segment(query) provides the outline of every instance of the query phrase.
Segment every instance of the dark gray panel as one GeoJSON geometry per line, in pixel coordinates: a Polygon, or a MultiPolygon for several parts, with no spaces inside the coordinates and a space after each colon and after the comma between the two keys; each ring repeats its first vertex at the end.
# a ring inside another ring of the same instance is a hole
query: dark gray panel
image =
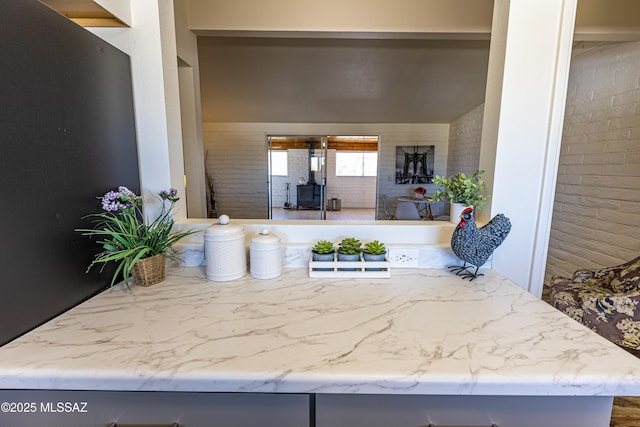
{"type": "Polygon", "coordinates": [[[316,427],[351,427],[355,426],[378,427],[410,427],[434,425],[438,427],[451,426],[467,426],[488,427],[495,425],[502,427],[598,427],[609,426],[609,422],[613,398],[609,396],[500,396],[466,395],[356,395],[316,394],[316,427]]]}
{"type": "Polygon", "coordinates": [[[99,209],[98,196],[118,185],[125,185],[137,192],[140,188],[129,60],[126,55],[37,1],[31,0],[1,0],[0,5],[0,175],[2,187],[1,206],[3,244],[0,251],[0,345],[60,313],[104,288],[109,283],[109,274],[85,273],[85,269],[98,249],[97,244],[73,231],[88,224],[80,218],[99,209]]]}
{"type": "Polygon", "coordinates": [[[117,421],[117,426],[170,426],[176,422],[181,427],[309,427],[309,396],[304,394],[212,393],[165,392],[83,391],[0,390],[0,400],[6,408],[0,414],[0,425],[18,427],[46,426],[51,427],[106,427],[117,421]]]}

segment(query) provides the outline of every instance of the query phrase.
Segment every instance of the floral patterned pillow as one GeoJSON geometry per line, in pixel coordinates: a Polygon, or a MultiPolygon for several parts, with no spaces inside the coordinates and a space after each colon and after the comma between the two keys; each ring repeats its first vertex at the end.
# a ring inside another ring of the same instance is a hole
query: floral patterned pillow
{"type": "Polygon", "coordinates": [[[624,293],[640,291],[640,256],[628,264],[599,270],[583,269],[575,271],[572,278],[574,282],[581,283],[591,286],[603,286],[610,289],[616,293],[624,293]]]}
{"type": "Polygon", "coordinates": [[[626,293],[640,290],[640,260],[616,272],[611,279],[610,286],[614,292],[622,292],[626,293]]]}

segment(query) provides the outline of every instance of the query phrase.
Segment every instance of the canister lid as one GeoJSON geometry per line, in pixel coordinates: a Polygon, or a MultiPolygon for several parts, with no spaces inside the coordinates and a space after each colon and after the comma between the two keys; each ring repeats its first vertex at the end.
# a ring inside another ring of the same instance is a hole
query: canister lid
{"type": "Polygon", "coordinates": [[[270,234],[268,229],[265,228],[259,233],[252,238],[250,244],[253,246],[257,245],[262,247],[266,247],[279,246],[280,240],[276,235],[270,234]]]}
{"type": "Polygon", "coordinates": [[[204,235],[207,236],[232,236],[239,235],[244,233],[244,227],[235,224],[231,224],[228,215],[221,215],[218,220],[218,224],[215,224],[206,229],[204,235]]]}

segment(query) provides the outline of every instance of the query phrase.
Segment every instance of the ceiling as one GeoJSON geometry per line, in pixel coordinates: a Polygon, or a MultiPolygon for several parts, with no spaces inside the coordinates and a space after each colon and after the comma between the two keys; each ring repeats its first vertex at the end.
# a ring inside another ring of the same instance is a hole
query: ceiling
{"type": "Polygon", "coordinates": [[[200,36],[198,40],[198,48],[203,122],[376,123],[448,123],[483,102],[486,83],[489,49],[489,40],[434,40],[313,38],[217,37],[200,36]]]}

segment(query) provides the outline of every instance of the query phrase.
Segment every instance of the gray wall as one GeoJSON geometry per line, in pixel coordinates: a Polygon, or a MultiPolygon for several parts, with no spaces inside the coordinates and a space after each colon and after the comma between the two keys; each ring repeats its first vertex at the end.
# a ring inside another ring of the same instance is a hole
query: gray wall
{"type": "Polygon", "coordinates": [[[3,0],[0,4],[0,112],[1,146],[0,165],[2,232],[3,243],[0,253],[0,345],[57,315],[103,289],[110,281],[109,268],[100,276],[97,270],[85,275],[86,268],[100,247],[73,230],[92,225],[81,217],[99,210],[99,202],[96,197],[117,186],[124,185],[139,193],[138,165],[129,63],[127,56],[35,0],[3,0]]]}

